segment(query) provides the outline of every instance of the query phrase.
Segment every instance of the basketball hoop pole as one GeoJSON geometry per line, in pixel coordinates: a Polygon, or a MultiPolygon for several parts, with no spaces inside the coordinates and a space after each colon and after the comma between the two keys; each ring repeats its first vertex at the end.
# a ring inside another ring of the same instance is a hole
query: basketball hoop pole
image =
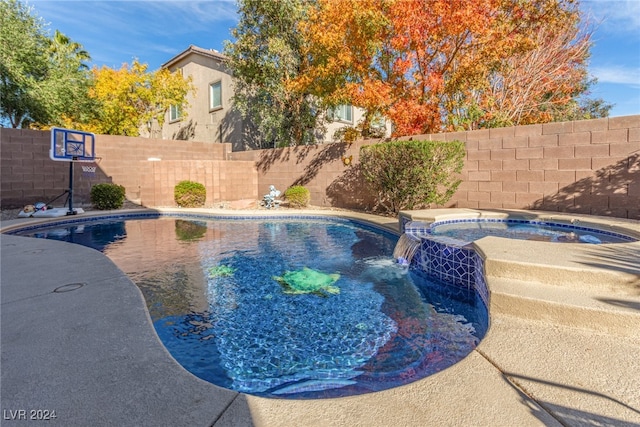
{"type": "Polygon", "coordinates": [[[68,163],[70,164],[69,171],[70,176],[69,177],[69,187],[68,191],[69,209],[67,213],[67,215],[75,215],[76,213],[73,209],[73,182],[74,166],[74,162],[73,160],[68,163]]]}

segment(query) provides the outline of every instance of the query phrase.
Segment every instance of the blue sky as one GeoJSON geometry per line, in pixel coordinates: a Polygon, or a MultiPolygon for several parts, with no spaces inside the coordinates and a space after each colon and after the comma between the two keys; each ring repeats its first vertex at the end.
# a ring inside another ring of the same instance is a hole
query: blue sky
{"type": "MultiPolygon", "coordinates": [[[[51,34],[57,29],[82,45],[92,56],[92,65],[120,68],[123,63],[130,63],[135,58],[155,69],[191,45],[223,51],[224,40],[231,40],[230,29],[237,24],[236,5],[234,1],[218,0],[201,1],[179,0],[145,0],[141,1],[121,0],[31,0],[27,2],[34,7],[35,13],[48,23],[51,34]]],[[[640,114],[640,0],[593,0],[581,2],[581,7],[595,26],[589,69],[592,76],[598,78],[598,84],[592,88],[592,96],[603,99],[615,105],[610,116],[640,114]]]]}

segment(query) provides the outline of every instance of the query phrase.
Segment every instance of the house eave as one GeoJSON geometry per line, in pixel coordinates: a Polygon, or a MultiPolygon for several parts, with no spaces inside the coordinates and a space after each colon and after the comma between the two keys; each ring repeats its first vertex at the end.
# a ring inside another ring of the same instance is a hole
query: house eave
{"type": "Polygon", "coordinates": [[[199,55],[211,58],[223,63],[227,61],[227,57],[219,52],[212,50],[202,48],[192,45],[189,46],[189,47],[180,53],[161,65],[161,68],[169,68],[191,54],[199,55]]]}

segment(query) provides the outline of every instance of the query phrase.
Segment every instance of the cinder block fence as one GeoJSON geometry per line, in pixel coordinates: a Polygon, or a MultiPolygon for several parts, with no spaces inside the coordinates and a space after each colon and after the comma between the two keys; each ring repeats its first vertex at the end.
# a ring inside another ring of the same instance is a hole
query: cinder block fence
{"type": "MultiPolygon", "coordinates": [[[[461,186],[445,207],[530,209],[591,214],[640,219],[640,115],[632,116],[416,136],[412,139],[459,140],[465,142],[467,151],[461,186]]],[[[203,183],[207,189],[207,207],[221,202],[243,200],[259,200],[271,184],[282,190],[294,184],[305,185],[311,192],[312,205],[368,210],[374,206],[374,199],[358,174],[359,147],[379,141],[358,141],[352,144],[341,143],[232,153],[230,144],[222,144],[96,135],[96,153],[100,158],[95,176],[84,175],[80,167],[75,167],[74,204],[88,204],[90,187],[97,182],[114,182],[125,186],[128,199],[149,207],[173,206],[173,188],[180,180],[189,179],[203,183]]],[[[0,202],[4,208],[52,199],[68,187],[69,165],[49,160],[50,133],[45,131],[20,130],[0,128],[1,182],[0,202]]]]}

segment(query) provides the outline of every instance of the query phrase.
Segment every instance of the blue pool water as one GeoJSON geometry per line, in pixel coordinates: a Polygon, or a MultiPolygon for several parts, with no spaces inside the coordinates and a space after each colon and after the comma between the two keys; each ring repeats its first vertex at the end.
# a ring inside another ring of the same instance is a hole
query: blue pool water
{"type": "Polygon", "coordinates": [[[50,228],[33,229],[19,234],[74,242],[98,249],[111,258],[142,290],[158,336],[175,359],[196,376],[223,387],[260,396],[283,398],[318,398],[347,396],[391,388],[414,381],[445,369],[468,355],[483,337],[488,327],[488,309],[474,291],[441,283],[410,271],[394,262],[392,255],[398,236],[355,221],[319,219],[279,219],[243,220],[174,218],[164,216],[158,218],[76,223],[50,228]],[[329,280],[339,291],[292,294],[275,278],[285,277],[288,272],[312,271],[329,280]]]}

